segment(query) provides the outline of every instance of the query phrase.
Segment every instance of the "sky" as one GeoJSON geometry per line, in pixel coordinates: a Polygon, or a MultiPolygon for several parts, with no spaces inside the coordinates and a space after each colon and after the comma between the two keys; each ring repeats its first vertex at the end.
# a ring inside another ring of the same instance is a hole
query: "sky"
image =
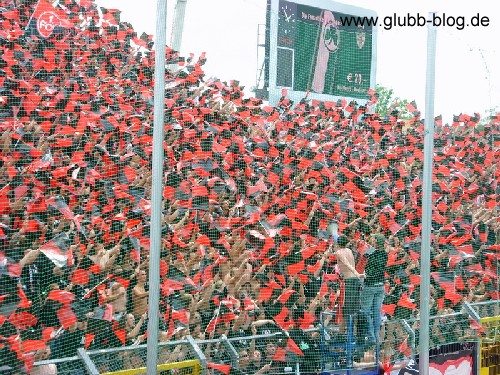
{"type": "MultiPolygon", "coordinates": [[[[431,0],[408,1],[386,0],[349,0],[339,2],[376,11],[380,18],[421,14],[425,16],[431,11],[447,18],[464,16],[466,24],[472,16],[488,17],[488,26],[466,27],[461,30],[456,26],[437,27],[434,116],[442,114],[444,123],[451,123],[453,114],[477,112],[484,115],[489,108],[500,107],[500,44],[497,39],[500,34],[500,20],[495,1],[431,0]]],[[[239,80],[248,90],[256,84],[257,71],[263,61],[264,49],[258,49],[258,24],[265,24],[266,0],[187,0],[181,50],[181,54],[185,56],[191,53],[197,56],[206,51],[207,62],[204,66],[205,75],[227,81],[234,79],[239,80]]],[[[427,53],[427,27],[394,27],[390,30],[378,27],[376,83],[393,89],[396,96],[415,101],[425,117],[425,97],[427,53]]],[[[157,0],[97,0],[98,5],[121,10],[121,20],[130,22],[139,33],[155,34],[157,0]]],[[[169,44],[172,29],[175,0],[166,0],[167,4],[167,44],[169,44]]]]}

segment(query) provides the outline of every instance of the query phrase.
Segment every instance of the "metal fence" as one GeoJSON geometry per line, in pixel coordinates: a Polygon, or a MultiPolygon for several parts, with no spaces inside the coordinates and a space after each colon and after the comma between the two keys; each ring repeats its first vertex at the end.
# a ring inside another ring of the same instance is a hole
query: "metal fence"
{"type": "MultiPolygon", "coordinates": [[[[412,361],[418,356],[420,319],[407,320],[385,320],[382,325],[380,343],[371,348],[357,341],[354,329],[343,334],[335,324],[322,326],[307,330],[285,331],[240,337],[222,337],[206,340],[196,340],[189,336],[181,340],[159,343],[158,364],[173,364],[193,360],[200,364],[200,374],[215,374],[217,369],[228,372],[232,369],[247,373],[254,373],[264,369],[267,374],[315,374],[330,370],[344,370],[361,369],[378,371],[378,364],[391,364],[412,361]],[[376,358],[367,358],[365,353],[376,349],[376,358]],[[290,339],[300,350],[294,352],[290,339]]],[[[430,343],[430,348],[436,353],[453,350],[453,343],[479,342],[484,331],[480,324],[486,318],[500,315],[500,301],[491,301],[486,303],[465,304],[462,312],[430,317],[430,326],[433,339],[430,343]]],[[[55,364],[59,374],[84,375],[112,374],[121,371],[142,368],[146,365],[146,344],[102,350],[91,350],[79,349],[77,356],[40,362],[34,365],[55,364]]],[[[499,341],[497,335],[489,335],[491,339],[499,341]]]]}

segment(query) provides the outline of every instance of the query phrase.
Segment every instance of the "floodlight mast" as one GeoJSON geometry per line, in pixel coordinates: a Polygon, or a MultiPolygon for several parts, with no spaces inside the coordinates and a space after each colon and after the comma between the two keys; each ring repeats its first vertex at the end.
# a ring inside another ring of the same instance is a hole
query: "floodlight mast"
{"type": "Polygon", "coordinates": [[[171,48],[179,53],[180,53],[180,49],[182,44],[182,38],[184,23],[187,0],[177,0],[174,11],[174,15],[172,28],[171,41],[171,48]]]}

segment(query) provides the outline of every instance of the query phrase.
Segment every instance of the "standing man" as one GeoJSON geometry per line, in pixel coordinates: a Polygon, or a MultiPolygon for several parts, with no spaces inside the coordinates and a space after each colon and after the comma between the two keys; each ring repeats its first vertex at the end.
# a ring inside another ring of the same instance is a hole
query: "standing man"
{"type": "Polygon", "coordinates": [[[140,270],[137,279],[137,283],[132,290],[132,300],[133,308],[132,313],[134,317],[139,318],[145,313],[147,313],[148,309],[148,299],[149,293],[146,289],[147,274],[145,270],[140,270]]]}
{"type": "Polygon", "coordinates": [[[345,332],[351,315],[357,314],[360,309],[360,296],[361,280],[364,276],[364,274],[360,274],[356,269],[354,256],[351,249],[346,247],[349,241],[347,237],[342,234],[338,239],[336,249],[334,254],[338,264],[342,277],[344,285],[342,316],[342,320],[341,329],[345,332]]]}
{"type": "Polygon", "coordinates": [[[127,299],[125,287],[117,281],[111,283],[111,287],[107,293],[105,297],[105,302],[111,304],[113,307],[113,316],[114,320],[119,321],[123,318],[126,312],[127,299]]]}
{"type": "Polygon", "coordinates": [[[361,307],[360,312],[366,318],[368,343],[372,344],[380,342],[381,315],[381,311],[385,293],[385,270],[388,259],[388,255],[385,246],[385,237],[381,234],[373,234],[370,239],[370,243],[372,247],[369,251],[368,259],[365,269],[365,279],[360,298],[361,307]]]}

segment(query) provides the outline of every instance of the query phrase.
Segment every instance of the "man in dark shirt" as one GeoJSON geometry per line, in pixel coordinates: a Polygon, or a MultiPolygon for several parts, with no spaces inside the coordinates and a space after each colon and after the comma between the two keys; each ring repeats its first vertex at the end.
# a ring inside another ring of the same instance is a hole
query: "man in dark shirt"
{"type": "Polygon", "coordinates": [[[369,251],[367,263],[365,269],[365,279],[360,298],[361,304],[360,313],[365,317],[367,325],[367,336],[368,342],[374,343],[378,343],[380,339],[381,315],[381,311],[384,298],[385,290],[384,284],[385,280],[385,270],[388,259],[388,256],[385,244],[385,237],[381,234],[373,234],[370,241],[372,247],[369,251]]]}

